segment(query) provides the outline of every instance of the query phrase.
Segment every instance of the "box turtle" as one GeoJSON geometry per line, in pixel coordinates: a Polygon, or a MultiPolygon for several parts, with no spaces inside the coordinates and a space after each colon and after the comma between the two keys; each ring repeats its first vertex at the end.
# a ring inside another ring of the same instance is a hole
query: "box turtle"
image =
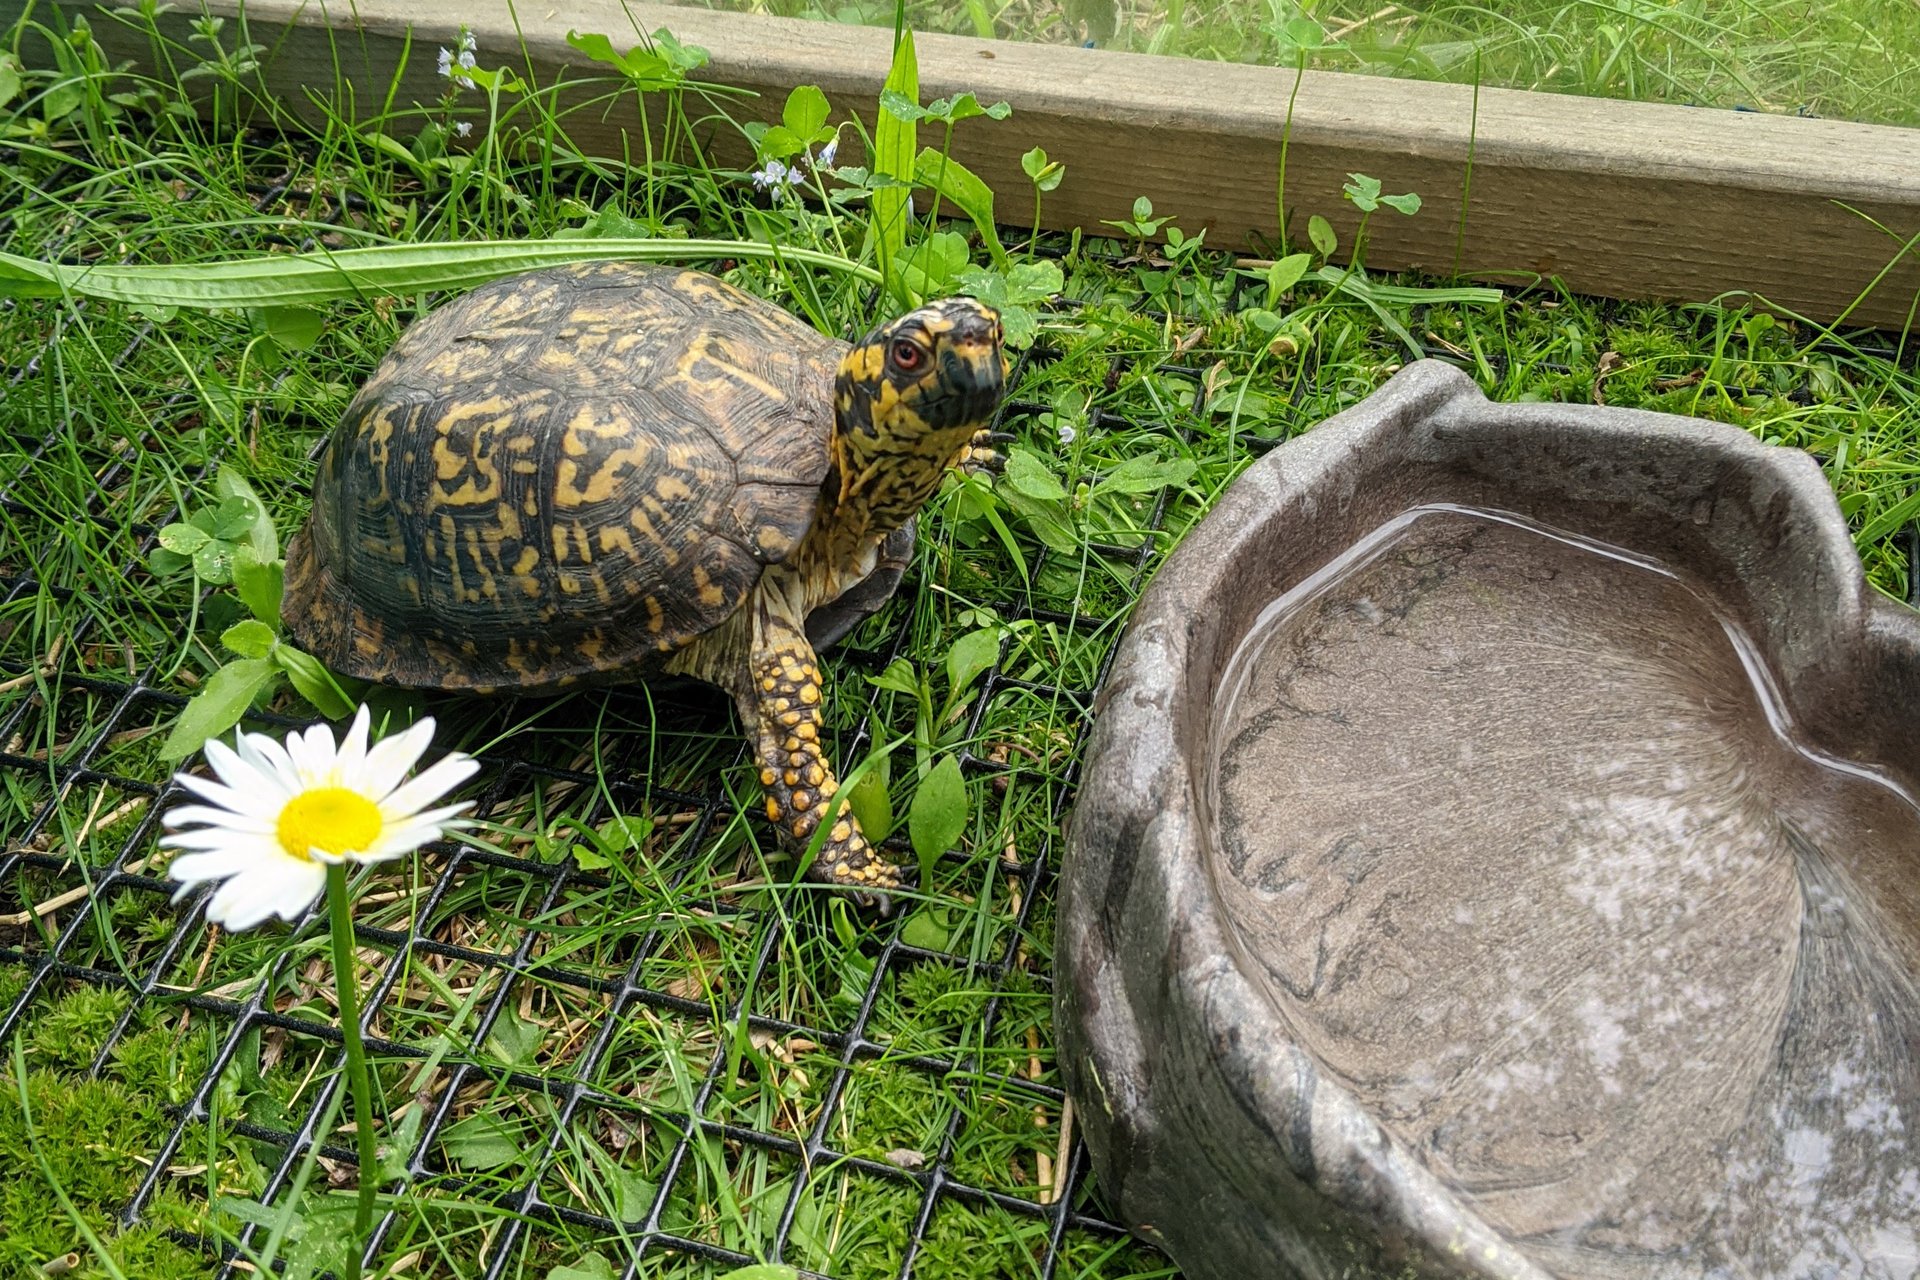
{"type": "MultiPolygon", "coordinates": [[[[613,263],[542,270],[482,287],[411,325],[350,404],[321,458],[310,519],[288,547],[283,619],[291,637],[337,672],[375,682],[448,690],[542,692],[663,672],[700,678],[732,693],[757,756],[768,816],[790,845],[809,845],[838,786],[822,747],[822,689],[814,641],[829,642],[890,595],[911,550],[911,521],[950,467],[993,463],[988,430],[1008,372],[998,315],[969,298],[931,302],[850,344],[823,336],[778,308],[698,271],[613,263]]],[[[811,873],[884,905],[904,872],[876,853],[844,806],[823,838],[811,873]]]]}

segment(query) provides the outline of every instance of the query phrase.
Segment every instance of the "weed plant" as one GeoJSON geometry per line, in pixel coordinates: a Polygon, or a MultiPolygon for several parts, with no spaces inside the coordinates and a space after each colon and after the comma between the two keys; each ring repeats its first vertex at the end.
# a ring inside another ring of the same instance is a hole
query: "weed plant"
{"type": "MultiPolygon", "coordinates": [[[[357,912],[386,1161],[376,1276],[717,1276],[769,1256],[829,1276],[1167,1277],[1167,1263],[1107,1225],[1063,1106],[1051,1016],[1053,870],[1092,696],[1134,599],[1168,550],[1253,457],[1374,391],[1416,351],[1455,361],[1496,398],[1608,402],[1695,414],[1813,454],[1827,472],[1874,586],[1905,598],[1920,500],[1920,380],[1905,342],[1723,308],[1605,303],[1542,286],[1503,293],[1330,265],[1330,232],[1271,262],[1235,258],[1140,207],[1095,235],[996,232],[992,199],[913,141],[1020,123],[971,98],[921,105],[903,57],[874,137],[816,91],[796,91],[777,130],[755,131],[756,170],[716,167],[685,124],[725,108],[698,84],[699,54],[661,35],[631,51],[581,37],[608,68],[598,102],[643,100],[667,141],[647,157],[594,155],[575,144],[549,90],[508,74],[512,50],[451,50],[441,100],[302,126],[259,90],[247,48],[216,22],[164,41],[146,11],[92,19],[144,24],[181,80],[206,91],[202,116],[168,83],[109,73],[85,26],[28,14],[0,51],[0,248],[40,262],[190,264],[324,247],[441,246],[443,272],[473,243],[561,238],[661,252],[727,239],[764,253],[699,251],[699,263],[835,332],[856,332],[908,296],[968,289],[1005,306],[1020,339],[1004,478],[952,482],[927,511],[908,585],[829,657],[831,735],[865,823],[924,866],[922,892],[893,920],[866,919],[800,883],[758,816],[753,770],[718,696],[668,684],[538,700],[427,698],[446,743],[482,757],[476,838],[362,877],[357,912]],[[926,216],[936,188],[953,220],[926,216]]],[[[191,901],[172,903],[153,845],[183,706],[235,663],[245,545],[304,518],[315,450],[360,382],[407,323],[443,297],[429,270],[414,287],[323,305],[178,306],[73,296],[0,302],[0,1043],[10,1055],[0,1106],[0,1275],[23,1275],[73,1254],[69,1274],[166,1280],[219,1274],[222,1249],[254,1258],[277,1235],[291,1275],[315,1266],[353,1172],[350,1134],[309,1131],[340,1069],[325,932],[313,925],[219,937],[191,901]],[[320,1171],[298,1196],[289,1182],[316,1139],[320,1171]]],[[[326,689],[277,666],[233,709],[258,726],[310,720],[326,689]]],[[[997,193],[1020,220],[1058,168],[1030,155],[1031,191],[997,193]]],[[[1358,177],[1345,198],[1413,209],[1358,177]]]]}

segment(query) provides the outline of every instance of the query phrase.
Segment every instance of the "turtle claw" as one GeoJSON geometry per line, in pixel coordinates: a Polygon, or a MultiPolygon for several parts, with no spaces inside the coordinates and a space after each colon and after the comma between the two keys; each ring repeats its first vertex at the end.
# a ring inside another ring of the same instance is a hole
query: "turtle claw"
{"type": "Polygon", "coordinates": [[[983,428],[974,435],[956,458],[955,465],[966,474],[973,475],[985,474],[997,476],[1005,470],[1006,455],[994,446],[1011,443],[1016,437],[1010,433],[995,432],[988,428],[983,428]]]}

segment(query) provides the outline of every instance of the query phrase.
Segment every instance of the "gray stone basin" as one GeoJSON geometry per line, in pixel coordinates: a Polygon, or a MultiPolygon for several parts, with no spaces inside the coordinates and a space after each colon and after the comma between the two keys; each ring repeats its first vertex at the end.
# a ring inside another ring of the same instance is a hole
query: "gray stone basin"
{"type": "Polygon", "coordinates": [[[1106,1205],[1193,1277],[1850,1277],[1915,1280],[1920,1260],[1920,616],[1869,589],[1830,490],[1812,459],[1716,424],[1606,407],[1490,403],[1454,369],[1428,361],[1249,469],[1166,564],[1140,604],[1099,703],[1064,862],[1056,993],[1067,1074],[1106,1205]]]}

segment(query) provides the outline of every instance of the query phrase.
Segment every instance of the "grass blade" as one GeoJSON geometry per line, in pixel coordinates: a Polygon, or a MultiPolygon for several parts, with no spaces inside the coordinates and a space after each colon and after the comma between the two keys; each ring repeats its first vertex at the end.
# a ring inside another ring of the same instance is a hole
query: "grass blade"
{"type": "Polygon", "coordinates": [[[872,269],[830,253],[742,240],[588,239],[569,238],[363,247],[323,253],[261,256],[220,262],[129,266],[50,263],[0,252],[0,297],[31,298],[77,295],[137,305],[225,308],[322,304],[341,300],[470,288],[501,277],[543,267],[593,260],[681,261],[716,258],[773,258],[839,271],[877,284],[882,277],[872,269]]]}

